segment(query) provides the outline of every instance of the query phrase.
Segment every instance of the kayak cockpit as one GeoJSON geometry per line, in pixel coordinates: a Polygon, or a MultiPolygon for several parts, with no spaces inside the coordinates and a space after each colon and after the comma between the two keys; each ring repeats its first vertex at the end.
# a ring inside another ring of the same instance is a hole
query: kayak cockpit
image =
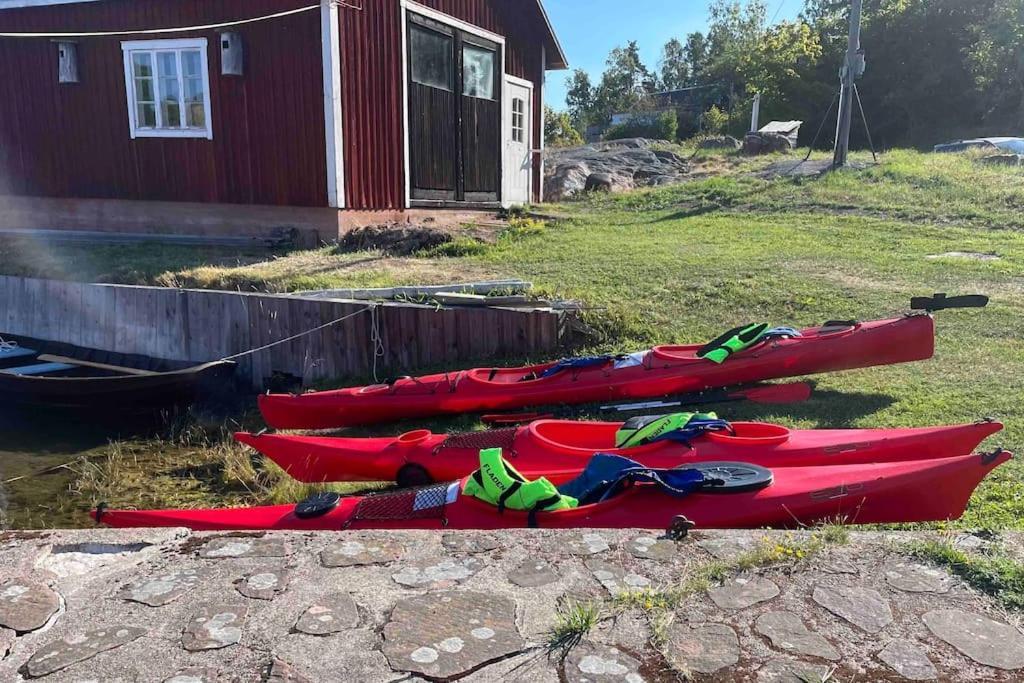
{"type": "MultiPolygon", "coordinates": [[[[528,436],[546,450],[589,456],[598,451],[640,453],[644,451],[679,446],[669,441],[658,441],[626,449],[616,449],[616,437],[621,424],[596,422],[573,422],[553,420],[540,420],[525,427],[528,436]]],[[[732,422],[730,431],[709,431],[698,437],[722,444],[763,448],[781,445],[789,440],[792,430],[776,424],[753,422],[732,422]]]]}

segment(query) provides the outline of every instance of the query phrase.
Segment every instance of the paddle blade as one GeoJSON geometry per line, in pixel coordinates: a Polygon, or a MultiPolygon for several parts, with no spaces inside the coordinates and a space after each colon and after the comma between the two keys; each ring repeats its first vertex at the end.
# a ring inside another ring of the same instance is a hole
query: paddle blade
{"type": "Polygon", "coordinates": [[[813,388],[809,383],[803,382],[781,384],[770,384],[739,390],[730,394],[737,400],[748,400],[755,403],[774,405],[799,403],[806,401],[812,396],[813,388]]]}

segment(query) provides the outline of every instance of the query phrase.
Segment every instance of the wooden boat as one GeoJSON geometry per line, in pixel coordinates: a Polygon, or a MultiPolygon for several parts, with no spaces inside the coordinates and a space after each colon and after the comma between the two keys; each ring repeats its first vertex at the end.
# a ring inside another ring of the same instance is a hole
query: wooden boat
{"type": "Polygon", "coordinates": [[[9,334],[0,333],[0,388],[0,403],[7,406],[63,409],[86,413],[115,415],[147,413],[189,405],[212,388],[230,378],[234,370],[234,362],[218,361],[196,365],[185,362],[162,360],[146,356],[103,351],[9,334]]]}

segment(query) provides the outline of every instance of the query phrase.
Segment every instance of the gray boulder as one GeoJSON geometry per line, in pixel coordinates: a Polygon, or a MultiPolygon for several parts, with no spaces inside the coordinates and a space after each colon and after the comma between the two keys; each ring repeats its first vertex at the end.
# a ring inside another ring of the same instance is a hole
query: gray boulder
{"type": "Polygon", "coordinates": [[[788,153],[793,149],[793,145],[787,137],[777,133],[748,133],[744,139],[743,148],[744,153],[750,156],[778,153],[788,153]]]}
{"type": "Polygon", "coordinates": [[[731,136],[715,136],[706,138],[700,143],[699,148],[703,150],[717,150],[722,149],[736,151],[741,149],[743,145],[739,140],[731,136]]]}

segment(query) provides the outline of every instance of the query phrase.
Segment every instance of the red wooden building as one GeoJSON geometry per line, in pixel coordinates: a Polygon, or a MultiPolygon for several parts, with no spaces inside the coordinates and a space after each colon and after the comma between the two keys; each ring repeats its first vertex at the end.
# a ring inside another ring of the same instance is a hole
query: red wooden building
{"type": "Polygon", "coordinates": [[[141,223],[171,213],[203,222],[240,211],[237,205],[289,207],[289,216],[337,216],[339,211],[401,211],[413,208],[488,208],[539,201],[542,187],[543,105],[545,71],[566,68],[566,60],[540,0],[161,0],[0,0],[0,196],[0,224],[4,206],[28,200],[41,210],[141,223]]]}

